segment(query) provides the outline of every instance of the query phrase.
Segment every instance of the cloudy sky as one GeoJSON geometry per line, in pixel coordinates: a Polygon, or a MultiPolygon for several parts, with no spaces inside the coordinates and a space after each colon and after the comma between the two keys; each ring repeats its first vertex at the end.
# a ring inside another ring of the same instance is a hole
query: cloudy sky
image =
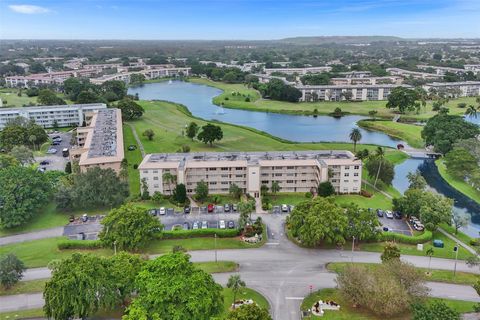
{"type": "Polygon", "coordinates": [[[276,39],[295,36],[346,35],[391,35],[414,38],[427,37],[480,37],[480,0],[290,0],[90,0],[30,0],[22,1],[0,0],[0,38],[7,39],[17,38],[28,39],[276,39]]]}

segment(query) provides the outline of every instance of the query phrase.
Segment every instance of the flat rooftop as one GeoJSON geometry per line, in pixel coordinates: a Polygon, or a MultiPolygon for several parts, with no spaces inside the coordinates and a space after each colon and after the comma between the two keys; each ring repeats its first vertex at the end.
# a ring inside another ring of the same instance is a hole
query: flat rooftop
{"type": "Polygon", "coordinates": [[[473,85],[480,85],[480,81],[465,81],[461,82],[438,82],[428,83],[424,85],[427,86],[446,86],[444,87],[450,86],[454,86],[473,85]]]}
{"type": "Polygon", "coordinates": [[[117,122],[117,109],[100,109],[98,112],[93,131],[92,139],[88,151],[88,158],[109,157],[113,157],[117,156],[117,133],[119,125],[117,122]]]}
{"type": "Polygon", "coordinates": [[[54,109],[62,109],[75,108],[80,109],[88,107],[92,107],[100,109],[103,109],[107,107],[106,104],[100,103],[93,103],[89,104],[82,104],[62,105],[40,106],[25,107],[11,108],[0,108],[0,112],[23,111],[33,111],[37,110],[54,109]]]}
{"type": "Polygon", "coordinates": [[[321,151],[280,151],[258,152],[209,152],[187,153],[170,153],[150,154],[146,156],[142,163],[150,163],[150,164],[166,162],[188,162],[217,161],[247,161],[248,164],[257,164],[262,160],[309,160],[316,159],[320,160],[335,159],[354,160],[355,156],[350,151],[319,150],[321,151]]]}

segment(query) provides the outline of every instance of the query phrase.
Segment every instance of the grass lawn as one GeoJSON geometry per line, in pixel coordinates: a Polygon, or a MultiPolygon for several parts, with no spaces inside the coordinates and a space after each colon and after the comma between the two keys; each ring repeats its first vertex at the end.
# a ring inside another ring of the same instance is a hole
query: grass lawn
{"type": "Polygon", "coordinates": [[[138,145],[136,141],[131,128],[127,125],[123,125],[124,147],[125,152],[125,156],[128,162],[128,176],[130,191],[130,195],[133,196],[140,194],[140,184],[139,171],[133,168],[134,165],[139,165],[142,160],[142,155],[138,145]],[[137,150],[129,151],[127,147],[131,145],[137,145],[137,150]]]}
{"type": "Polygon", "coordinates": [[[0,296],[11,295],[21,294],[28,293],[32,293],[43,292],[43,291],[45,287],[45,283],[49,280],[47,279],[38,279],[40,280],[23,281],[19,282],[14,286],[8,290],[6,290],[2,287],[0,287],[0,296]]]}
{"type": "Polygon", "coordinates": [[[424,148],[424,142],[421,136],[422,126],[383,120],[383,121],[360,120],[358,123],[360,127],[367,129],[383,132],[391,136],[405,141],[411,146],[415,148],[424,148]]]}
{"type": "Polygon", "coordinates": [[[217,262],[213,261],[210,261],[206,262],[196,262],[194,263],[196,267],[208,273],[217,273],[230,272],[234,272],[238,270],[238,264],[232,261],[219,261],[217,262]]]}
{"type": "MultiPolygon", "coordinates": [[[[242,288],[237,294],[236,299],[237,301],[242,299],[244,300],[251,299],[256,302],[259,306],[268,310],[271,308],[268,302],[265,297],[256,291],[252,289],[248,288],[242,288]]],[[[223,288],[224,304],[224,315],[226,315],[230,309],[230,308],[233,303],[233,294],[232,290],[228,288],[223,288]]]]}
{"type": "Polygon", "coordinates": [[[273,206],[285,204],[292,205],[296,205],[304,201],[310,200],[312,198],[309,198],[305,197],[305,193],[302,193],[299,192],[295,193],[278,193],[274,195],[270,194],[268,194],[261,197],[265,200],[269,200],[270,202],[273,206]]]}
{"type": "Polygon", "coordinates": [[[445,223],[441,223],[440,226],[441,228],[447,232],[460,240],[466,244],[471,246],[470,243],[471,240],[473,240],[475,239],[460,231],[460,230],[455,233],[455,228],[445,223]]]}
{"type": "MultiPolygon", "coordinates": [[[[438,239],[444,241],[444,248],[436,248],[432,246],[432,241],[425,242],[423,246],[423,251],[418,251],[416,245],[412,245],[400,243],[397,244],[401,251],[401,254],[409,255],[426,256],[425,253],[429,248],[433,248],[434,252],[434,257],[441,258],[454,259],[455,255],[453,249],[456,243],[452,240],[438,231],[434,231],[432,240],[438,239]]],[[[378,243],[361,243],[358,250],[377,252],[383,252],[384,242],[378,243]]],[[[458,260],[464,260],[472,255],[464,248],[459,245],[458,256],[458,260]]]]}
{"type": "Polygon", "coordinates": [[[442,159],[437,159],[435,163],[441,176],[445,180],[454,188],[468,197],[472,199],[476,202],[480,204],[480,192],[464,181],[456,178],[450,175],[447,171],[446,165],[442,159]]]}
{"type": "MultiPolygon", "coordinates": [[[[443,270],[431,269],[431,275],[427,276],[425,280],[432,281],[459,284],[473,285],[476,281],[480,279],[480,275],[472,273],[462,272],[457,272],[454,278],[452,270],[443,270]]],[[[345,269],[345,267],[352,263],[339,262],[327,263],[327,269],[334,272],[338,273],[345,269]]],[[[360,265],[365,266],[369,268],[375,268],[381,264],[367,263],[355,263],[355,265],[360,265]]],[[[425,268],[416,268],[426,273],[429,270],[425,268]]]]}
{"type": "MultiPolygon", "coordinates": [[[[325,310],[325,313],[323,317],[312,316],[311,319],[338,320],[382,320],[386,318],[383,316],[377,316],[364,309],[351,307],[351,304],[342,297],[337,289],[322,289],[307,296],[303,301],[301,306],[301,310],[311,309],[315,302],[319,300],[332,300],[338,303],[341,307],[339,311],[325,310]]],[[[475,302],[433,298],[428,297],[426,303],[431,303],[435,301],[441,301],[445,303],[450,307],[461,313],[472,312],[475,302]]],[[[394,320],[404,320],[411,319],[411,314],[407,310],[404,315],[390,316],[387,318],[394,320]]]]}
{"type": "MultiPolygon", "coordinates": [[[[378,112],[376,116],[383,118],[392,118],[397,114],[390,109],[386,108],[386,101],[338,102],[306,102],[296,103],[261,99],[257,91],[248,88],[242,84],[230,84],[197,78],[189,78],[190,82],[212,86],[226,91],[213,99],[213,103],[218,104],[224,103],[224,107],[259,111],[294,114],[313,114],[313,110],[317,109],[319,114],[331,114],[337,106],[347,113],[369,116],[368,112],[374,110],[378,112]],[[233,96],[231,92],[239,92],[245,95],[250,95],[252,102],[245,102],[245,96],[233,96]],[[224,99],[228,97],[228,101],[224,99]]],[[[424,109],[423,107],[417,115],[416,112],[410,112],[401,116],[403,119],[418,120],[425,120],[437,114],[432,108],[431,100],[424,109]]],[[[469,104],[475,104],[475,97],[464,97],[450,100],[446,105],[450,110],[449,114],[454,114],[463,115],[466,109],[456,106],[461,102],[469,104]]]]}
{"type": "Polygon", "coordinates": [[[22,94],[20,98],[18,95],[19,90],[15,88],[3,88],[5,89],[0,89],[0,99],[1,99],[3,103],[3,107],[21,107],[25,105],[29,105],[31,103],[37,104],[37,97],[29,97],[26,95],[25,90],[22,90],[22,94]]]}
{"type": "Polygon", "coordinates": [[[44,317],[45,313],[44,315],[43,309],[39,308],[41,309],[36,309],[24,310],[9,312],[4,313],[0,313],[0,320],[24,319],[26,319],[44,317]]]}
{"type": "Polygon", "coordinates": [[[370,198],[359,195],[339,195],[335,196],[335,202],[340,205],[345,205],[349,204],[353,202],[362,208],[371,208],[392,209],[392,199],[388,198],[382,193],[375,190],[371,187],[367,185],[365,189],[373,195],[370,198]]]}

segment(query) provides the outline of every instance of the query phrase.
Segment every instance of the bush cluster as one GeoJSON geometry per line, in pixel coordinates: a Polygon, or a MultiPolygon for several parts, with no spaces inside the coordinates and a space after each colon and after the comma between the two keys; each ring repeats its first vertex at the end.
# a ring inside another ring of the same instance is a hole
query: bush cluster
{"type": "Polygon", "coordinates": [[[58,243],[57,246],[59,250],[76,249],[98,249],[102,247],[101,241],[97,240],[66,240],[58,243]]]}
{"type": "Polygon", "coordinates": [[[224,238],[235,237],[239,235],[239,229],[197,229],[195,230],[186,230],[164,231],[162,234],[164,239],[180,239],[200,237],[213,237],[216,233],[218,238],[224,238]]]}
{"type": "Polygon", "coordinates": [[[409,236],[402,234],[391,232],[382,232],[379,237],[380,242],[381,241],[393,241],[408,244],[419,244],[424,243],[431,240],[432,238],[432,232],[428,230],[425,230],[423,234],[416,236],[409,236]]]}

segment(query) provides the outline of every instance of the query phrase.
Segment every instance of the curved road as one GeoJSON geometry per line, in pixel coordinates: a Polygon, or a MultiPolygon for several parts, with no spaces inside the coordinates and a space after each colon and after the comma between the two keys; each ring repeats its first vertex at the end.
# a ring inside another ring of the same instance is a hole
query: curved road
{"type": "MultiPolygon", "coordinates": [[[[258,249],[217,250],[218,260],[229,260],[238,262],[240,266],[239,273],[248,286],[262,293],[270,302],[273,319],[287,320],[300,319],[300,305],[302,300],[310,291],[309,286],[313,285],[313,290],[335,287],[335,274],[327,271],[324,265],[329,262],[347,262],[352,260],[351,251],[333,250],[322,250],[299,248],[288,240],[283,233],[283,216],[279,215],[262,216],[268,226],[269,239],[266,245],[258,249]]],[[[480,302],[480,298],[471,286],[427,282],[431,295],[437,297],[480,302]]],[[[29,294],[0,297],[0,312],[43,307],[42,294],[29,294]]],[[[355,252],[353,256],[353,262],[380,262],[380,254],[368,252],[355,252]]],[[[50,271],[46,268],[28,269],[25,274],[24,281],[50,277],[50,271]]],[[[214,261],[215,252],[211,250],[190,252],[193,261],[214,261]]],[[[431,267],[435,269],[453,270],[454,260],[432,258],[431,267]]],[[[421,256],[402,256],[402,259],[411,263],[418,267],[428,267],[428,258],[421,256]]],[[[479,269],[471,269],[462,261],[458,261],[456,270],[479,273],[479,269]]],[[[231,273],[214,274],[215,280],[221,284],[225,285],[231,273]]]]}

